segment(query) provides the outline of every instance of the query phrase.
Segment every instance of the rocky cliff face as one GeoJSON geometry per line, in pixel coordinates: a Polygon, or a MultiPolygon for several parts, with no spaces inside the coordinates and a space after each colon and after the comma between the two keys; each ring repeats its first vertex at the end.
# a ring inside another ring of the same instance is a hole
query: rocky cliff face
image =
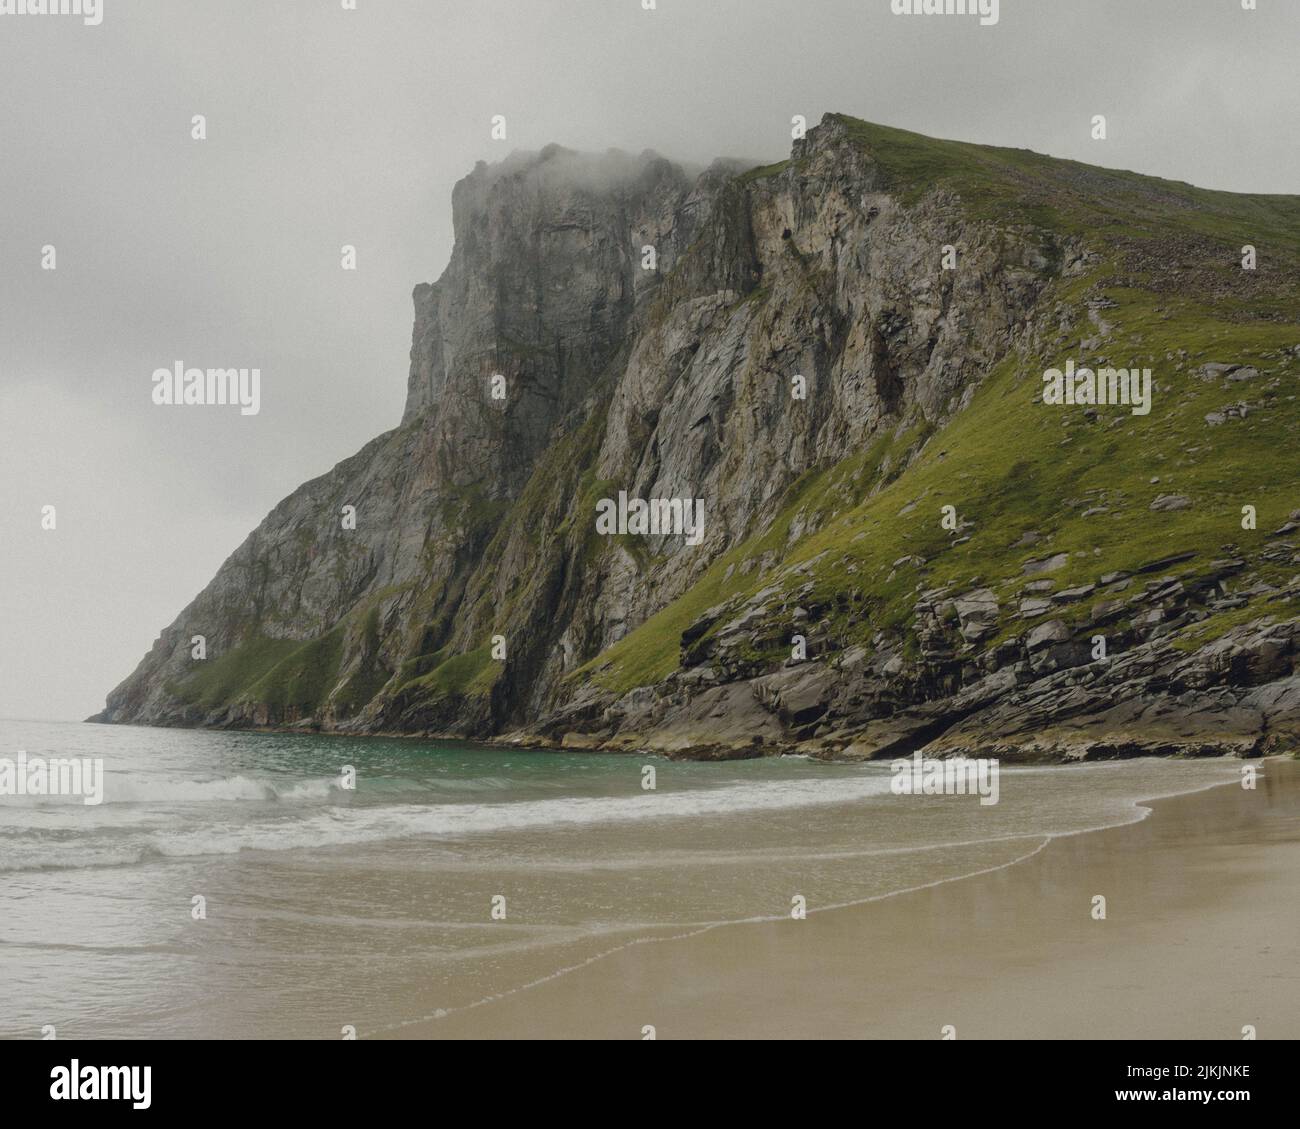
{"type": "Polygon", "coordinates": [[[1294,441],[1300,203],[1228,196],[1010,151],[946,143],[829,115],[780,166],[748,171],[723,162],[695,174],[652,154],[587,157],[556,148],[478,168],[454,190],[455,253],[439,282],[417,287],[407,406],[400,426],[280,503],[111,696],[99,720],[171,725],[304,726],[347,732],[400,731],[730,757],[797,748],[820,755],[875,756],[920,746],[1042,756],[1116,755],[1142,751],[1258,751],[1300,732],[1294,531],[1296,465],[1278,454],[1294,441]],[[1150,365],[1157,374],[1151,415],[1110,406],[1043,404],[1041,372],[1069,357],[1081,364],[1150,365]],[[699,536],[598,532],[597,504],[619,497],[700,500],[705,516],[699,536]],[[1267,278],[1233,268],[1245,229],[1272,244],[1267,278]],[[192,658],[192,636],[206,636],[207,658],[192,658]],[[1254,506],[1259,525],[1243,530],[1242,506],[1254,506]]]}

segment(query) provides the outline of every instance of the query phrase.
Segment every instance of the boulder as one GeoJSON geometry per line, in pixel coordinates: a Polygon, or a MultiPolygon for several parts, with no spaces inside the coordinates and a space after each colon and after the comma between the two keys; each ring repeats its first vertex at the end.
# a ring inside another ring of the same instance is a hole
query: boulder
{"type": "Polygon", "coordinates": [[[1068,641],[1071,637],[1071,632],[1065,623],[1059,620],[1053,620],[1033,627],[1026,638],[1026,646],[1031,654],[1053,644],[1068,641]]]}
{"type": "Polygon", "coordinates": [[[976,642],[987,637],[996,631],[999,617],[999,604],[996,594],[988,589],[979,589],[955,599],[953,603],[959,622],[959,629],[963,637],[969,642],[976,642]]]}

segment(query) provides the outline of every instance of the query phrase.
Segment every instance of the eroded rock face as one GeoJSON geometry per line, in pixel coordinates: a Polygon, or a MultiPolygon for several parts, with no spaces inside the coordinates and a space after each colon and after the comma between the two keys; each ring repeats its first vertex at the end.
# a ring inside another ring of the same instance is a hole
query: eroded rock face
{"type": "MultiPolygon", "coordinates": [[[[1260,735],[1296,729],[1295,622],[1237,632],[1187,658],[1163,634],[1227,595],[1168,576],[1130,592],[1127,573],[1055,589],[1071,557],[1026,532],[1013,586],[918,591],[909,646],[883,632],[868,646],[840,647],[829,615],[866,598],[851,574],[831,593],[816,582],[834,553],[804,562],[795,588],[774,585],[693,610],[681,625],[677,670],[648,666],[643,685],[618,691],[569,676],[685,595],[736,546],[768,530],[793,484],[910,427],[927,436],[961,412],[987,373],[1023,341],[1056,337],[1063,312],[1040,301],[1054,278],[1083,270],[1088,256],[1069,243],[1046,247],[1042,231],[978,222],[942,190],[905,200],[838,118],[827,117],[781,170],[757,177],[726,161],[692,172],[653,154],[589,157],[554,148],[475,169],[453,192],[455,252],[439,281],[417,287],[407,402],[401,425],[278,504],[110,698],[100,720],[165,725],[268,726],[467,735],[586,748],[653,749],[675,756],[747,756],[792,749],[828,756],[882,756],[930,742],[949,750],[1021,747],[1031,755],[1086,756],[1208,747],[1216,728],[1253,750],[1260,735]],[[635,497],[704,499],[703,539],[595,537],[594,504],[623,490],[635,497]],[[1125,622],[1124,659],[1092,661],[1090,631],[1125,622]],[[769,661],[798,632],[817,662],[769,661]],[[960,245],[962,270],[942,270],[936,249],[960,245]],[[200,667],[189,656],[192,635],[206,636],[209,657],[200,667]],[[340,506],[357,506],[357,529],[340,529],[340,506]],[[1181,698],[1211,684],[1219,696],[1181,698]]],[[[889,579],[924,575],[927,558],[902,548],[889,579]]],[[[785,540],[816,535],[812,511],[792,519],[785,540]]],[[[1186,553],[1151,562],[1133,583],[1186,561],[1186,553]]],[[[1184,495],[1159,494],[1152,511],[1183,509],[1184,495]]],[[[755,564],[732,560],[727,575],[755,564]]]]}
{"type": "Polygon", "coordinates": [[[438,283],[417,287],[408,398],[401,426],[282,502],[160,639],[135,674],[110,695],[105,719],[166,724],[314,724],[338,728],[453,729],[484,733],[538,718],[562,704],[561,678],[689,588],[711,561],[755,529],[781,493],[805,470],[842,457],[912,410],[937,420],[956,408],[958,394],[1003,353],[1043,280],[1024,265],[1031,255],[991,232],[961,224],[940,199],[910,210],[882,190],[877,166],[830,120],[797,146],[797,161],[783,174],[747,182],[723,162],[696,176],[653,154],[588,157],[556,148],[477,168],[453,193],[456,251],[438,283]],[[663,537],[641,561],[617,551],[587,552],[592,479],[641,497],[698,497],[710,500],[705,543],[693,549],[663,537]],[[479,649],[495,625],[515,644],[510,667],[491,695],[430,700],[416,682],[446,657],[479,649]],[[188,640],[205,634],[211,656],[241,669],[176,694],[194,674],[188,640]],[[293,641],[322,646],[261,686],[236,685],[247,672],[268,675],[293,641]],[[958,276],[935,268],[935,242],[963,239],[966,269],[958,276]],[[337,528],[342,504],[358,506],[357,530],[337,528]],[[809,398],[793,400],[786,373],[807,379],[809,398]],[[505,400],[492,399],[492,377],[504,376],[505,400]],[[645,247],[654,247],[655,270],[644,270],[645,247]]]}
{"type": "MultiPolygon", "coordinates": [[[[374,696],[404,664],[466,644],[478,624],[464,604],[484,551],[556,437],[590,410],[589,399],[627,353],[633,315],[708,217],[713,185],[721,169],[696,177],[654,154],[587,157],[553,147],[535,156],[517,156],[491,168],[481,165],[455,188],[453,203],[456,243],[452,261],[437,284],[417,286],[408,398],[401,426],[283,501],[227,562],[207,589],[167,628],[135,674],[109,696],[105,719],[167,724],[290,724],[307,719],[327,727],[408,726],[400,707],[374,696]],[[192,634],[205,634],[213,661],[237,662],[238,673],[272,674],[271,658],[288,652],[287,643],[326,640],[291,686],[239,687],[239,695],[176,695],[171,690],[194,674],[189,645],[192,634]],[[337,514],[344,503],[358,507],[357,529],[341,530],[337,514]],[[642,270],[642,246],[655,247],[657,271],[642,270]],[[493,376],[503,376],[504,400],[493,399],[493,376]]],[[[495,576],[503,587],[540,567],[534,552],[509,544],[495,576]]],[[[464,701],[439,723],[490,724],[491,703],[464,701]]],[[[556,477],[546,516],[558,523],[565,515],[564,478],[556,477]]]]}

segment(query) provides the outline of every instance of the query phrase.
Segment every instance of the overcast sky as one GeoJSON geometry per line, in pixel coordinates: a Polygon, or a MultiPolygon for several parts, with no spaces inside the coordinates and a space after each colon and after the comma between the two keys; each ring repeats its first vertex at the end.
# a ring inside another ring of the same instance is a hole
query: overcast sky
{"type": "Polygon", "coordinates": [[[1252,14],[1237,0],[1002,0],[996,27],[968,17],[893,16],[889,0],[663,0],[650,12],[637,0],[358,0],[355,12],[335,0],[106,0],[100,27],[70,16],[0,15],[0,717],[81,718],[95,709],[276,501],[399,421],[406,384],[413,285],[438,277],[450,254],[450,190],[476,163],[556,141],[577,149],[651,149],[691,162],[726,155],[773,161],[789,153],[791,116],[838,111],[943,137],[1021,147],[1236,191],[1300,192],[1299,2],[1263,0],[1252,14]],[[152,371],[175,363],[262,369],[262,412],[158,408],[150,400],[152,371]],[[1111,139],[1091,141],[1090,118],[1107,114],[1111,139]],[[358,247],[359,271],[340,270],[341,245],[358,247]],[[507,115],[508,141],[490,139],[492,115],[507,115]],[[207,116],[208,140],[191,140],[192,115],[207,116]],[[41,248],[56,247],[57,271],[41,270],[41,248]],[[44,505],[57,506],[57,529],[40,529],[44,505]]]}

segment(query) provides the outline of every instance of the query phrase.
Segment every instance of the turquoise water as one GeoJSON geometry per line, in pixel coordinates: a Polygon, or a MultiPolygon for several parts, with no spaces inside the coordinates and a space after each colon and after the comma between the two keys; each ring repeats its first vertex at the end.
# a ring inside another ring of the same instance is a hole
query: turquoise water
{"type": "Polygon", "coordinates": [[[799,894],[813,912],[1013,863],[1055,836],[1141,818],[1136,801],[1236,779],[1238,763],[1138,761],[1098,766],[1002,770],[1000,803],[984,807],[972,796],[894,796],[888,766],[829,765],[793,758],[714,764],[674,763],[659,758],[491,749],[458,743],[165,730],[3,720],[0,724],[0,757],[78,756],[104,761],[104,803],[88,807],[75,798],[0,796],[0,1037],[37,1037],[47,1023],[65,1037],[337,1037],[348,1023],[365,1036],[514,990],[640,938],[678,935],[723,922],[785,916],[799,894]],[[341,785],[347,765],[357,772],[354,791],[341,785]],[[642,788],[646,766],[655,769],[656,789],[642,788]]]}

